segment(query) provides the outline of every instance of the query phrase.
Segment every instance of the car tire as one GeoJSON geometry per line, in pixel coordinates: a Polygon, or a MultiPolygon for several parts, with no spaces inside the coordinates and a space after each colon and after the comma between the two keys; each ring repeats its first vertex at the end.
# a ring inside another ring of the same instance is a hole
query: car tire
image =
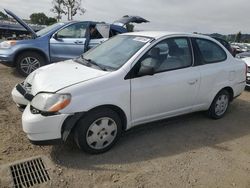
{"type": "Polygon", "coordinates": [[[213,119],[218,119],[222,118],[225,114],[228,108],[230,101],[230,96],[228,91],[226,90],[222,90],[216,95],[208,111],[208,116],[213,119]]]}
{"type": "Polygon", "coordinates": [[[35,52],[25,52],[23,53],[17,57],[16,66],[17,70],[21,75],[26,77],[27,76],[32,72],[38,68],[45,65],[46,63],[45,58],[39,54],[35,52]]]}
{"type": "Polygon", "coordinates": [[[88,153],[93,154],[97,154],[105,152],[112,148],[115,143],[117,142],[121,135],[122,129],[122,123],[120,118],[118,114],[114,111],[108,108],[101,108],[90,111],[84,117],[79,120],[74,131],[74,138],[76,143],[80,149],[88,153]]]}

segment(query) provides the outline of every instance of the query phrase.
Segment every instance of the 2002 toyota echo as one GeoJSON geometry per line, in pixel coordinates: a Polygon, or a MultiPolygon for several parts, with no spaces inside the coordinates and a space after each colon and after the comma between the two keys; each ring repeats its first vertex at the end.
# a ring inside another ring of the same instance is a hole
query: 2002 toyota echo
{"type": "Polygon", "coordinates": [[[24,109],[22,117],[22,126],[30,141],[36,144],[48,144],[60,141],[65,141],[71,132],[74,136],[75,141],[82,150],[91,153],[99,153],[107,151],[116,143],[122,132],[140,124],[197,111],[207,111],[210,118],[219,119],[225,114],[231,101],[242,93],[246,84],[246,66],[244,61],[235,59],[218,41],[206,36],[184,33],[156,32],[139,32],[134,33],[118,35],[98,46],[76,59],[53,64],[40,68],[29,75],[23,83],[16,85],[12,92],[13,99],[20,109],[24,109]]]}

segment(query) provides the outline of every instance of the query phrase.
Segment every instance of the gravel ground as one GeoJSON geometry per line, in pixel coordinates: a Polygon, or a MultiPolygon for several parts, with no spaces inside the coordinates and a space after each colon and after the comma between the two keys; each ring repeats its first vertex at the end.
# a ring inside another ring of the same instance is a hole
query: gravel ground
{"type": "MultiPolygon", "coordinates": [[[[0,65],[0,136],[1,140],[0,145],[0,165],[38,155],[44,155],[50,158],[57,168],[54,172],[55,178],[50,182],[50,187],[130,187],[146,188],[151,187],[223,187],[227,188],[232,187],[250,188],[250,92],[246,91],[232,103],[229,110],[224,118],[216,121],[209,119],[202,113],[196,113],[158,122],[152,123],[135,128],[125,133],[115,147],[107,153],[99,155],[88,155],[78,150],[71,138],[65,145],[40,147],[31,145],[21,128],[21,114],[16,108],[12,101],[10,94],[11,90],[16,83],[21,81],[24,78],[19,77],[16,72],[9,68],[0,65]]],[[[2,183],[0,178],[0,187],[7,186],[2,183]]]]}

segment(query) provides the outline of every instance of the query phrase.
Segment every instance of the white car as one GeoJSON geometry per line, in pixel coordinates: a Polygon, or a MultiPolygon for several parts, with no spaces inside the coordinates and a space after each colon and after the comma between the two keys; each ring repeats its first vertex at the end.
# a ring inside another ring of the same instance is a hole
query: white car
{"type": "Polygon", "coordinates": [[[247,89],[250,89],[250,57],[247,57],[241,60],[244,60],[248,67],[247,71],[246,86],[247,89]]]}
{"type": "Polygon", "coordinates": [[[71,132],[79,148],[90,153],[99,153],[107,151],[116,143],[122,132],[140,124],[180,115],[197,111],[208,111],[210,118],[219,119],[224,115],[230,102],[242,93],[246,84],[246,67],[243,61],[235,58],[217,41],[207,36],[183,33],[157,32],[140,32],[118,35],[98,46],[76,59],[53,64],[43,67],[31,73],[23,83],[16,85],[12,92],[13,99],[19,107],[25,109],[22,116],[23,129],[33,144],[50,144],[59,141],[65,141],[71,132]]]}

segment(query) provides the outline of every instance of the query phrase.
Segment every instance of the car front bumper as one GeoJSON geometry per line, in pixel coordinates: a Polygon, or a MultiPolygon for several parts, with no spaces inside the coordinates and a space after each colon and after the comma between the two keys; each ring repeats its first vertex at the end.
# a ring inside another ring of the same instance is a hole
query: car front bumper
{"type": "Polygon", "coordinates": [[[32,114],[30,108],[30,104],[28,104],[23,113],[22,118],[22,124],[23,130],[27,135],[28,139],[33,143],[39,145],[46,145],[56,143],[61,140],[62,140],[62,136],[61,132],[62,126],[64,122],[69,115],[70,114],[61,114],[48,116],[44,116],[40,114],[32,114]]]}
{"type": "Polygon", "coordinates": [[[31,112],[30,103],[31,99],[27,100],[29,94],[22,86],[21,84],[17,84],[12,91],[12,96],[13,100],[19,108],[23,112],[22,117],[22,124],[23,130],[27,135],[28,138],[31,142],[32,143],[36,145],[48,145],[61,143],[63,139],[62,138],[62,126],[68,116],[71,116],[68,114],[59,114],[47,115],[47,116],[40,114],[35,114],[31,112]]]}
{"type": "Polygon", "coordinates": [[[12,91],[12,93],[11,91],[13,101],[15,102],[18,107],[22,107],[24,111],[24,108],[28,105],[29,101],[26,99],[24,97],[17,89],[16,86],[15,86],[12,91]]]}
{"type": "Polygon", "coordinates": [[[14,57],[13,53],[11,49],[0,49],[0,63],[5,65],[8,66],[13,67],[14,65],[14,57]]]}

